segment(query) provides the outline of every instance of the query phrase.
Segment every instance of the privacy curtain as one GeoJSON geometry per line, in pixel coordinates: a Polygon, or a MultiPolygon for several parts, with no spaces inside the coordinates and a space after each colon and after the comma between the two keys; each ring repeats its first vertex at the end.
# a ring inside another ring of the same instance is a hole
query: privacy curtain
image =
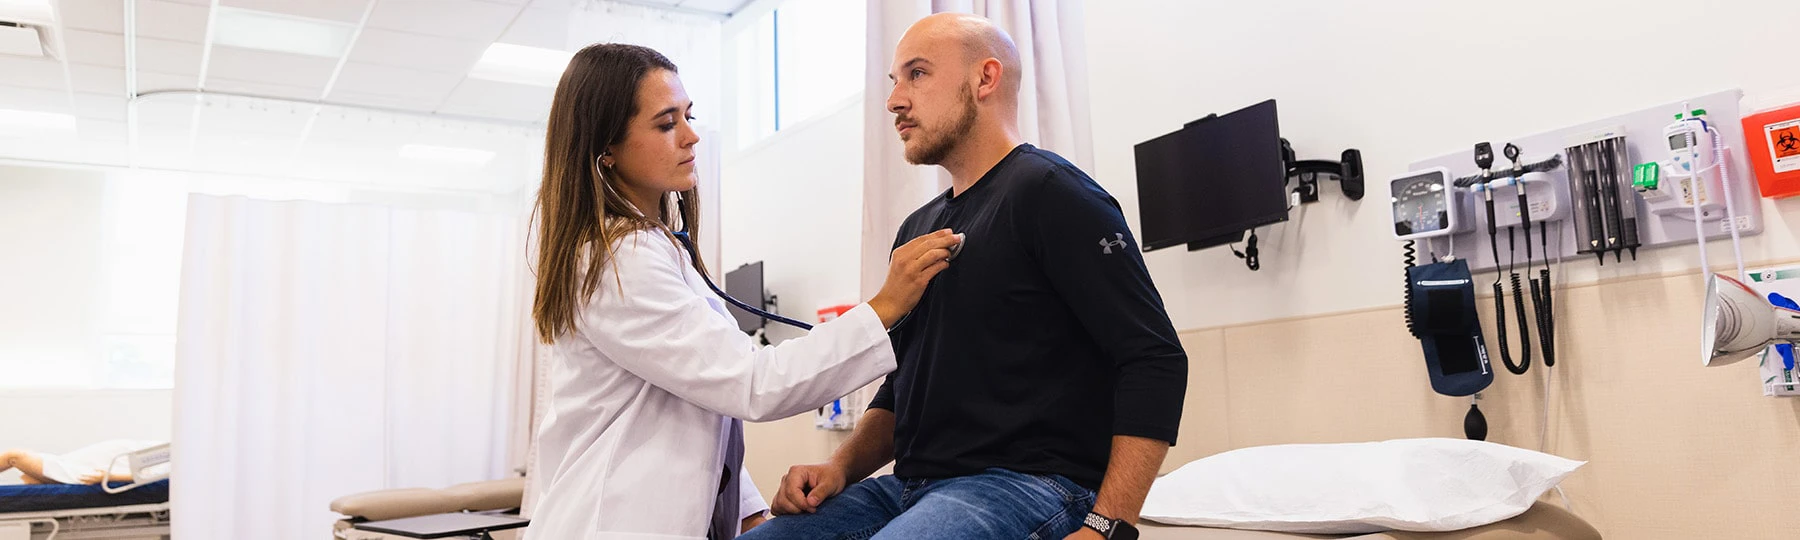
{"type": "Polygon", "coordinates": [[[180,296],[172,473],[173,536],[177,538],[245,538],[311,540],[327,536],[337,516],[327,507],[334,498],[365,491],[407,487],[436,487],[508,476],[514,384],[523,339],[518,281],[525,268],[519,219],[510,214],[302,202],[279,202],[195,194],[189,200],[180,296]]]}
{"type": "Polygon", "coordinates": [[[1082,0],[886,0],[869,2],[867,61],[865,88],[865,163],[861,270],[861,289],[865,299],[877,292],[886,274],[890,248],[900,224],[917,207],[949,187],[949,179],[935,167],[918,167],[904,162],[902,145],[893,129],[893,116],[884,105],[893,85],[887,77],[899,39],[915,21],[936,12],[971,13],[989,18],[1015,40],[1024,66],[1020,103],[1020,133],[1026,142],[1062,155],[1081,168],[1091,170],[1093,162],[1083,7],[1082,0]]]}

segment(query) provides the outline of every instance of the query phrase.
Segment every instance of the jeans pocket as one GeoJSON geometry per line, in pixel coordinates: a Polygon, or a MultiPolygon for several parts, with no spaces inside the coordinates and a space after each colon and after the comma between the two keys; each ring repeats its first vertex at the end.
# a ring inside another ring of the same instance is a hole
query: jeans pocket
{"type": "Polygon", "coordinates": [[[1059,475],[1049,474],[1026,474],[1028,476],[1058,495],[1061,501],[1066,505],[1079,502],[1084,498],[1088,499],[1091,506],[1091,500],[1094,495],[1091,491],[1059,475]]]}
{"type": "Polygon", "coordinates": [[[1059,540],[1077,531],[1094,503],[1095,493],[1059,475],[1027,475],[1060,497],[1061,508],[1036,530],[1027,537],[1031,540],[1059,540]]]}

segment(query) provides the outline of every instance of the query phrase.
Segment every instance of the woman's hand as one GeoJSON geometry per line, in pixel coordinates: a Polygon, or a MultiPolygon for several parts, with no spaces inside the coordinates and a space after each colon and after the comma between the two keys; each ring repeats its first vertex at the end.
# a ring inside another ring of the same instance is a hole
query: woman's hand
{"type": "Polygon", "coordinates": [[[892,252],[890,269],[881,289],[868,303],[876,312],[886,328],[891,328],[916,306],[931,279],[948,267],[951,250],[960,240],[948,229],[944,229],[915,238],[892,252]]]}
{"type": "Polygon", "coordinates": [[[759,513],[746,517],[742,520],[741,525],[740,534],[746,533],[757,526],[765,522],[768,518],[767,512],[759,512],[759,513]]]}

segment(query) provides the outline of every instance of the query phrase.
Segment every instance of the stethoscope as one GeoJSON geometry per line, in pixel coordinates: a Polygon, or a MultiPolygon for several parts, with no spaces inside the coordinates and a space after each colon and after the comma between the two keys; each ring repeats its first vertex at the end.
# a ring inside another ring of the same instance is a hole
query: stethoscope
{"type": "MultiPolygon", "coordinates": [[[[712,282],[705,272],[697,271],[701,266],[698,254],[687,231],[681,230],[672,233],[689,253],[696,271],[709,288],[713,292],[724,301],[740,309],[768,320],[792,326],[800,329],[809,331],[813,329],[813,325],[771,313],[749,305],[727,294],[712,282]]],[[[958,242],[951,248],[950,260],[954,260],[960,253],[965,243],[966,235],[957,233],[958,242]]],[[[890,330],[897,329],[911,319],[911,313],[907,313],[890,330]]]]}
{"type": "MultiPolygon", "coordinates": [[[[749,305],[729,295],[718,287],[705,273],[697,271],[711,291],[729,304],[747,312],[765,319],[809,331],[813,329],[813,325],[771,313],[749,305]]],[[[673,232],[673,234],[690,254],[694,267],[698,270],[701,266],[697,251],[687,230],[673,232]]]]}
{"type": "MultiPolygon", "coordinates": [[[[698,254],[684,223],[682,231],[671,231],[685,249],[689,252],[693,266],[711,291],[729,304],[759,317],[809,331],[813,329],[812,325],[771,313],[745,303],[734,298],[718,287],[705,273],[699,270],[702,266],[698,254]]],[[[603,158],[611,154],[603,151],[592,163],[596,177],[603,176],[600,170],[605,169],[610,169],[610,165],[603,165],[603,158]]],[[[606,188],[610,190],[612,185],[603,183],[606,188]]]]}

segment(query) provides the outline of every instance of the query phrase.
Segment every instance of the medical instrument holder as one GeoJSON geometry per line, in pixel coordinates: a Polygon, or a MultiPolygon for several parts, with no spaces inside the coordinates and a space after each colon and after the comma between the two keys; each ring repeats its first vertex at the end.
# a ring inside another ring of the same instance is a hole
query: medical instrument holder
{"type": "MultiPolygon", "coordinates": [[[[1729,126],[1738,124],[1741,90],[1728,90],[1526,137],[1509,139],[1530,152],[1567,148],[1572,143],[1589,140],[1604,130],[1623,126],[1626,137],[1624,148],[1626,185],[1620,191],[1620,203],[1636,204],[1640,248],[1691,246],[1695,240],[1694,221],[1679,214],[1654,214],[1630,185],[1631,165],[1665,159],[1668,153],[1661,135],[1672,113],[1683,109],[1683,102],[1690,104],[1686,109],[1706,109],[1714,126],[1729,126]]],[[[1727,190],[1737,208],[1737,227],[1743,237],[1761,234],[1765,225],[1755,182],[1749,180],[1746,152],[1735,151],[1744,145],[1741,129],[1719,129],[1726,145],[1731,148],[1725,160],[1731,167],[1732,184],[1727,190]]],[[[1553,262],[1576,256],[1574,221],[1583,216],[1580,197],[1571,196],[1569,217],[1542,222],[1534,212],[1532,228],[1549,225],[1549,253],[1536,253],[1538,263],[1553,262]]],[[[1454,243],[1456,256],[1466,259],[1474,272],[1485,272],[1496,268],[1487,239],[1485,217],[1476,212],[1478,222],[1473,231],[1436,240],[1437,247],[1454,243]]],[[[1445,167],[1460,178],[1477,173],[1466,149],[1413,162],[1408,170],[1419,171],[1434,167],[1445,167]]],[[[1727,219],[1708,215],[1705,228],[1707,239],[1728,239],[1727,219]]],[[[1569,182],[1569,166],[1548,173],[1551,182],[1569,182]]],[[[1529,191],[1534,208],[1542,199],[1536,190],[1529,191]]],[[[1501,256],[1506,258],[1505,233],[1501,231],[1501,256]]],[[[1495,169],[1494,175],[1506,174],[1503,169],[1495,169]]],[[[1495,192],[1497,201],[1504,195],[1495,192]]]]}

